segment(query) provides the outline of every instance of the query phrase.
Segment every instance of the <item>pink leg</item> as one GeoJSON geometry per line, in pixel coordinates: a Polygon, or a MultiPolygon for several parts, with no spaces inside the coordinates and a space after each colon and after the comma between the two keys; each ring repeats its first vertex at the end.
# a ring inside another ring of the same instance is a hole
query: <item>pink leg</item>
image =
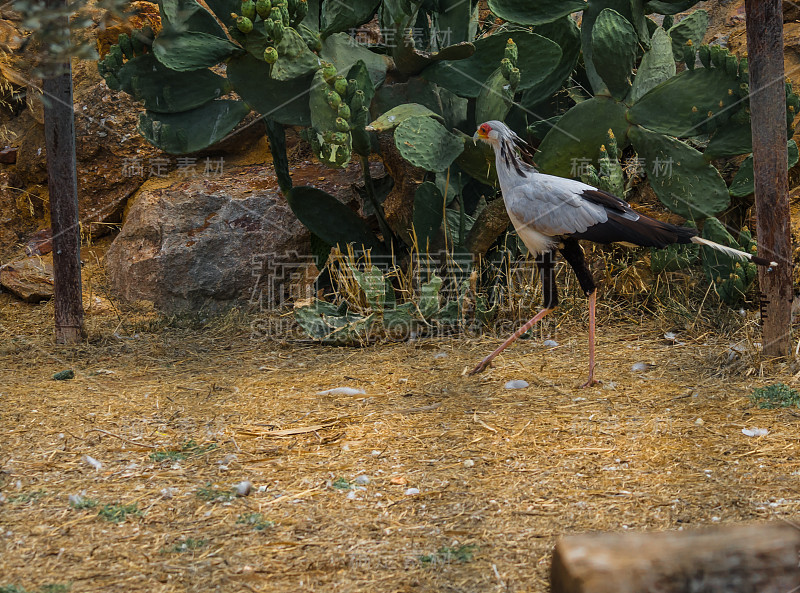
{"type": "Polygon", "coordinates": [[[586,383],[582,385],[582,388],[590,387],[600,382],[594,379],[595,357],[595,344],[596,310],[596,289],[589,297],[589,377],[586,383]]]}
{"type": "Polygon", "coordinates": [[[520,328],[510,337],[504,342],[493,352],[481,361],[468,375],[473,375],[481,372],[487,368],[493,359],[512,343],[542,319],[546,315],[554,310],[554,308],[540,310],[540,312],[520,328]]]}

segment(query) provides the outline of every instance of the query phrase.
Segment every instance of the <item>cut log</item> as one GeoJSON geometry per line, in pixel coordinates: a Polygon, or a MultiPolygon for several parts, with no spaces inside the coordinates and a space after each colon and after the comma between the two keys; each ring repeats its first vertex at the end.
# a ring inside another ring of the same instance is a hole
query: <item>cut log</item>
{"type": "Polygon", "coordinates": [[[640,533],[608,533],[575,535],[562,538],[555,547],[551,571],[551,593],[681,593],[692,592],[715,593],[786,593],[800,591],[800,569],[798,565],[800,550],[800,530],[781,522],[764,525],[737,526],[695,531],[640,533]]]}

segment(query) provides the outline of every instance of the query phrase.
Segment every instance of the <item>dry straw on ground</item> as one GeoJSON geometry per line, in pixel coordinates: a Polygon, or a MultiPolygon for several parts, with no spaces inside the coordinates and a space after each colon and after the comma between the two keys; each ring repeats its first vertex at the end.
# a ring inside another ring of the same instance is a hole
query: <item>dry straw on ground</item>
{"type": "Polygon", "coordinates": [[[128,307],[107,298],[100,272],[89,264],[87,288],[89,343],[65,348],[52,343],[52,305],[27,306],[0,294],[0,492],[0,587],[14,585],[33,591],[45,585],[71,585],[71,591],[482,591],[546,591],[550,553],[558,535],[593,530],[660,530],[763,520],[798,520],[800,512],[800,416],[797,409],[761,410],[748,401],[752,388],[780,381],[797,386],[794,365],[760,360],[750,344],[756,340],[752,323],[735,323],[737,312],[715,326],[706,322],[721,310],[708,299],[698,320],[685,317],[646,300],[604,299],[599,337],[599,388],[579,390],[586,371],[585,300],[568,293],[564,314],[545,326],[542,335],[560,343],[549,349],[539,339],[519,341],[485,374],[469,378],[462,373],[497,344],[497,337],[435,338],[357,348],[318,346],[258,339],[249,329],[257,314],[161,318],[145,308],[128,307]],[[320,391],[347,386],[365,393],[317,395],[320,391]],[[510,391],[503,385],[511,379],[525,379],[531,386],[510,391]],[[73,368],[75,379],[54,382],[53,373],[73,368]],[[244,480],[254,485],[249,497],[232,492],[244,480]],[[742,428],[768,428],[767,436],[747,437],[742,428]]]}

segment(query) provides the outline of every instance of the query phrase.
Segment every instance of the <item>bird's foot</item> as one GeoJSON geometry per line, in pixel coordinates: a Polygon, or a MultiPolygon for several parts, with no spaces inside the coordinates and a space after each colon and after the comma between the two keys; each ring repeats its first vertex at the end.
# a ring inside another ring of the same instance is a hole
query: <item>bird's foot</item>
{"type": "Polygon", "coordinates": [[[582,389],[602,384],[602,381],[598,380],[596,380],[590,377],[588,381],[585,383],[581,385],[581,390],[582,389]]]}
{"type": "Polygon", "coordinates": [[[480,373],[490,366],[491,362],[491,358],[487,357],[480,362],[476,367],[471,370],[468,374],[470,376],[480,373]]]}

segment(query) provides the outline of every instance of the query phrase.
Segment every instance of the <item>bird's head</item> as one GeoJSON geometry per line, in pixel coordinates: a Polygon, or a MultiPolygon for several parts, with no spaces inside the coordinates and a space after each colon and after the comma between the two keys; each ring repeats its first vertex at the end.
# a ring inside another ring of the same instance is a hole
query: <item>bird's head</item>
{"type": "Polygon", "coordinates": [[[484,123],[479,126],[473,138],[476,140],[480,139],[496,148],[503,139],[511,139],[514,135],[512,131],[504,124],[500,121],[492,120],[484,123]]]}
{"type": "Polygon", "coordinates": [[[494,150],[497,156],[503,155],[507,163],[513,158],[522,163],[535,170],[535,164],[534,160],[535,150],[504,123],[496,120],[481,123],[473,137],[474,141],[481,140],[489,144],[494,150]]]}

